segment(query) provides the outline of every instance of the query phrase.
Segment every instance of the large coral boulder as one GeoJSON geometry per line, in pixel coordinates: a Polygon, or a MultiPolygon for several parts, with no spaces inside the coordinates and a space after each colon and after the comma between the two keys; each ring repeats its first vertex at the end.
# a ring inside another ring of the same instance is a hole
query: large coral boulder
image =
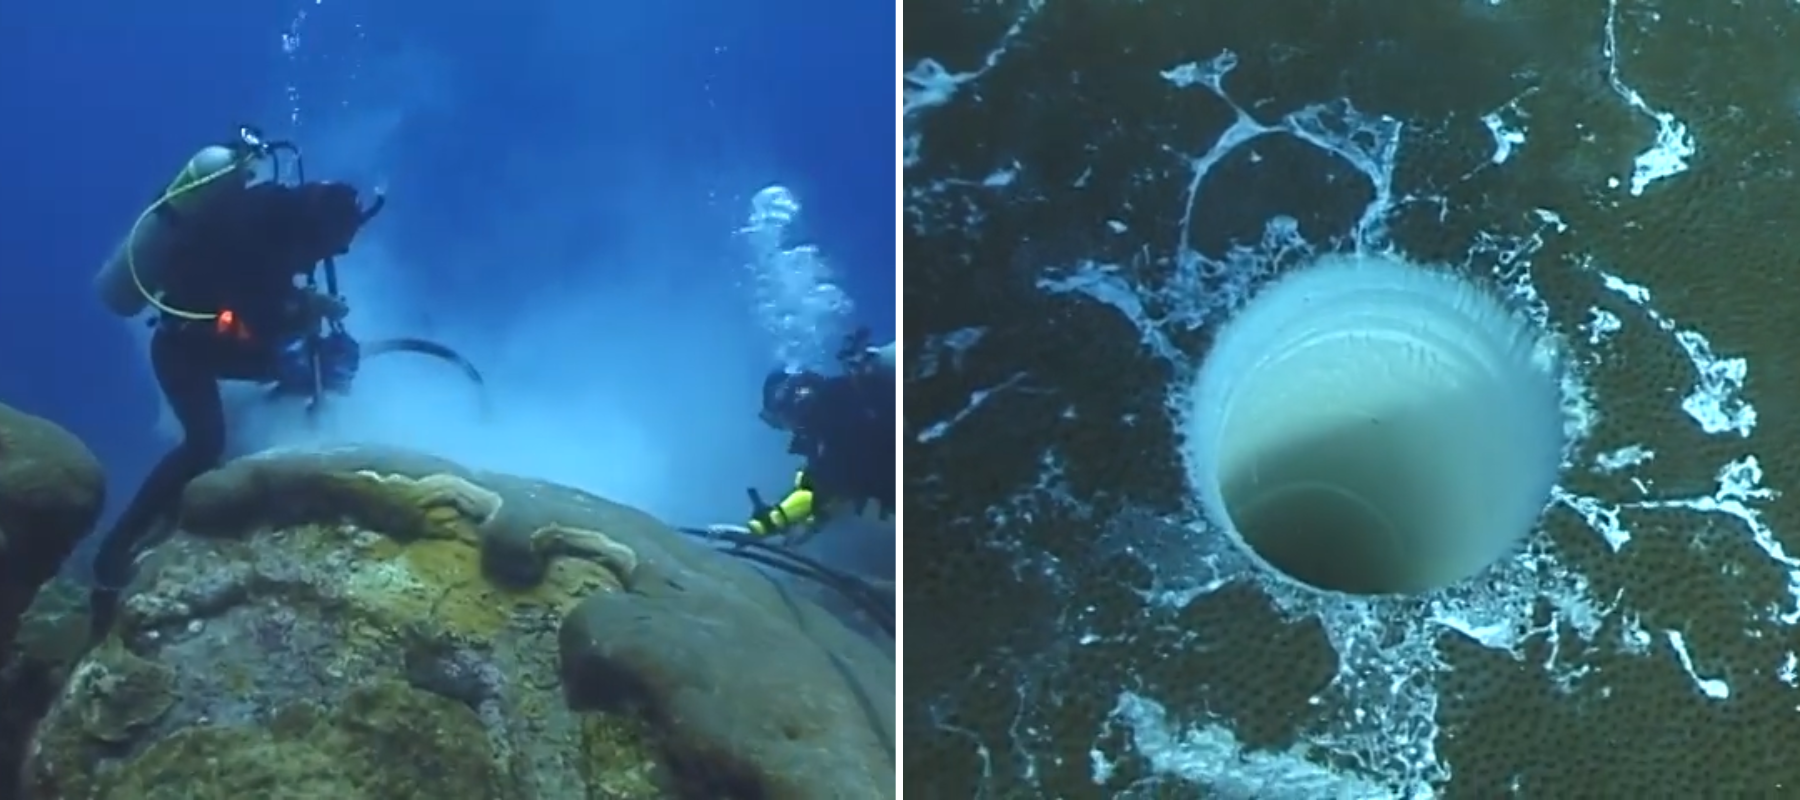
{"type": "MultiPolygon", "coordinates": [[[[700,797],[879,797],[893,793],[893,771],[873,767],[893,760],[893,676],[891,670],[870,669],[881,663],[831,617],[774,582],[743,583],[730,572],[709,573],[699,564],[670,558],[642,563],[632,592],[593,593],[564,620],[561,639],[562,672],[569,699],[579,709],[638,715],[658,729],[669,757],[695,768],[681,770],[685,793],[700,797]]],[[[712,552],[690,550],[689,554],[717,558],[712,552]]]]}
{"type": "Polygon", "coordinates": [[[51,422],[0,404],[0,796],[15,783],[24,740],[82,644],[79,616],[70,614],[80,594],[64,583],[47,586],[100,513],[104,496],[104,477],[97,459],[75,436],[51,422]]]}
{"type": "Polygon", "coordinates": [[[184,497],[177,534],[154,550],[124,597],[119,629],[81,661],[36,733],[28,769],[27,798],[268,798],[536,800],[663,797],[724,798],[892,798],[894,662],[816,606],[732,558],[695,544],[643,513],[563,486],[476,471],[424,455],[371,449],[271,452],[239,460],[192,483],[184,497]]]}
{"type": "Polygon", "coordinates": [[[97,459],[79,439],[54,423],[0,404],[0,650],[10,645],[20,617],[42,585],[58,572],[68,555],[96,521],[104,501],[104,476],[97,459]]]}

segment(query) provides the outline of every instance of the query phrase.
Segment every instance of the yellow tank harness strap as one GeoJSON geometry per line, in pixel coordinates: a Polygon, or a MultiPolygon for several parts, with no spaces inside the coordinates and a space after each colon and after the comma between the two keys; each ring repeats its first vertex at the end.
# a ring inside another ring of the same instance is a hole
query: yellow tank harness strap
{"type": "Polygon", "coordinates": [[[812,523],[813,519],[814,493],[809,490],[797,490],[791,493],[778,504],[770,508],[763,519],[751,519],[747,526],[754,535],[771,535],[782,532],[791,527],[812,523]]]}
{"type": "Polygon", "coordinates": [[[206,174],[195,174],[195,165],[191,159],[158,199],[150,204],[135,220],[126,238],[125,253],[127,268],[134,285],[150,305],[165,314],[182,319],[204,321],[212,321],[218,319],[219,314],[183,310],[165,304],[157,293],[153,293],[141,281],[135,259],[135,243],[140,229],[150,217],[173,201],[197,189],[235,173],[255,160],[256,154],[252,152],[239,156],[227,165],[206,174]]]}
{"type": "Polygon", "coordinates": [[[776,534],[796,525],[810,524],[813,520],[815,496],[804,470],[795,473],[795,488],[779,503],[769,508],[763,517],[750,520],[746,527],[754,534],[759,536],[776,534]]]}

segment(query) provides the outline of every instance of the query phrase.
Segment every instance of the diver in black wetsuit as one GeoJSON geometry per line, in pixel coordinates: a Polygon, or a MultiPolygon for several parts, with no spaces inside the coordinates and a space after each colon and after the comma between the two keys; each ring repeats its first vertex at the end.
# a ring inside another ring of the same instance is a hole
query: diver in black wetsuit
{"type": "Polygon", "coordinates": [[[212,147],[193,160],[167,193],[139,219],[120,254],[103,270],[97,282],[107,306],[126,317],[147,305],[156,307],[150,357],[157,382],[182,428],[183,440],[157,463],[102,541],[93,563],[96,584],[90,596],[92,630],[98,639],[110,628],[120,590],[131,577],[133,562],[160,518],[173,511],[186,484],[219,462],[227,441],[219,382],[226,379],[277,385],[283,380],[284,360],[300,345],[319,342],[322,325],[341,333],[335,322],[348,311],[340,298],[314,288],[312,277],[319,262],[347,252],[354,236],[379,207],[363,209],[353,186],[331,182],[289,184],[273,181],[251,184],[242,176],[220,196],[179,208],[170,201],[239,167],[228,164],[217,169],[195,168],[212,147]],[[122,269],[143,300],[126,295],[122,269]],[[159,225],[153,230],[145,229],[146,219],[159,225]]]}
{"type": "Polygon", "coordinates": [[[764,380],[762,420],[792,435],[788,451],[805,459],[791,491],[778,504],[766,505],[753,494],[753,517],[741,530],[757,536],[783,534],[824,521],[838,507],[858,513],[874,501],[882,517],[892,516],[895,506],[897,416],[897,380],[894,345],[868,347],[866,332],[857,332],[839,355],[844,373],[830,376],[810,371],[776,370],[764,380]]]}

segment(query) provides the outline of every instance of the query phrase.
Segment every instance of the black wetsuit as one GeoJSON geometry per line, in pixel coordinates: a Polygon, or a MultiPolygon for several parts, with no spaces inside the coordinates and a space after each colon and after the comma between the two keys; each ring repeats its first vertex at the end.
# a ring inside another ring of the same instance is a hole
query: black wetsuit
{"type": "Polygon", "coordinates": [[[791,442],[789,451],[804,458],[804,484],[814,492],[816,510],[831,504],[848,503],[859,512],[864,504],[875,501],[885,517],[895,511],[896,388],[891,373],[874,372],[828,378],[821,384],[791,442]]]}
{"type": "Polygon", "coordinates": [[[234,325],[225,330],[214,320],[185,320],[166,315],[158,319],[149,350],[155,378],[182,429],[183,440],[156,464],[102,541],[93,563],[96,585],[91,598],[93,632],[102,636],[114,616],[118,590],[130,579],[135,553],[161,517],[174,511],[188,482],[218,463],[226,446],[226,429],[219,380],[275,381],[279,347],[318,328],[319,319],[301,279],[322,259],[343,252],[355,230],[345,216],[357,211],[354,191],[321,189],[332,184],[312,184],[296,187],[267,183],[247,188],[243,196],[204,218],[172,218],[181,238],[163,288],[162,302],[177,309],[213,314],[230,309],[234,325]]]}

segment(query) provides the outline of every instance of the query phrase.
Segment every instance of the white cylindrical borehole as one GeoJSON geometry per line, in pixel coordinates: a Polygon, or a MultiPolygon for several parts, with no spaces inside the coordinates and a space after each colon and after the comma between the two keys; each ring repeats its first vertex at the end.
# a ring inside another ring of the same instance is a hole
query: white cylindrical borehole
{"type": "Polygon", "coordinates": [[[1357,594],[1416,593],[1457,583],[1510,554],[1533,529],[1555,487],[1564,444],[1560,364],[1537,325],[1509,310],[1494,294],[1464,278],[1383,255],[1331,255],[1272,282],[1221,328],[1190,392],[1184,450],[1190,481],[1210,519],[1266,566],[1313,588],[1357,594]]]}

